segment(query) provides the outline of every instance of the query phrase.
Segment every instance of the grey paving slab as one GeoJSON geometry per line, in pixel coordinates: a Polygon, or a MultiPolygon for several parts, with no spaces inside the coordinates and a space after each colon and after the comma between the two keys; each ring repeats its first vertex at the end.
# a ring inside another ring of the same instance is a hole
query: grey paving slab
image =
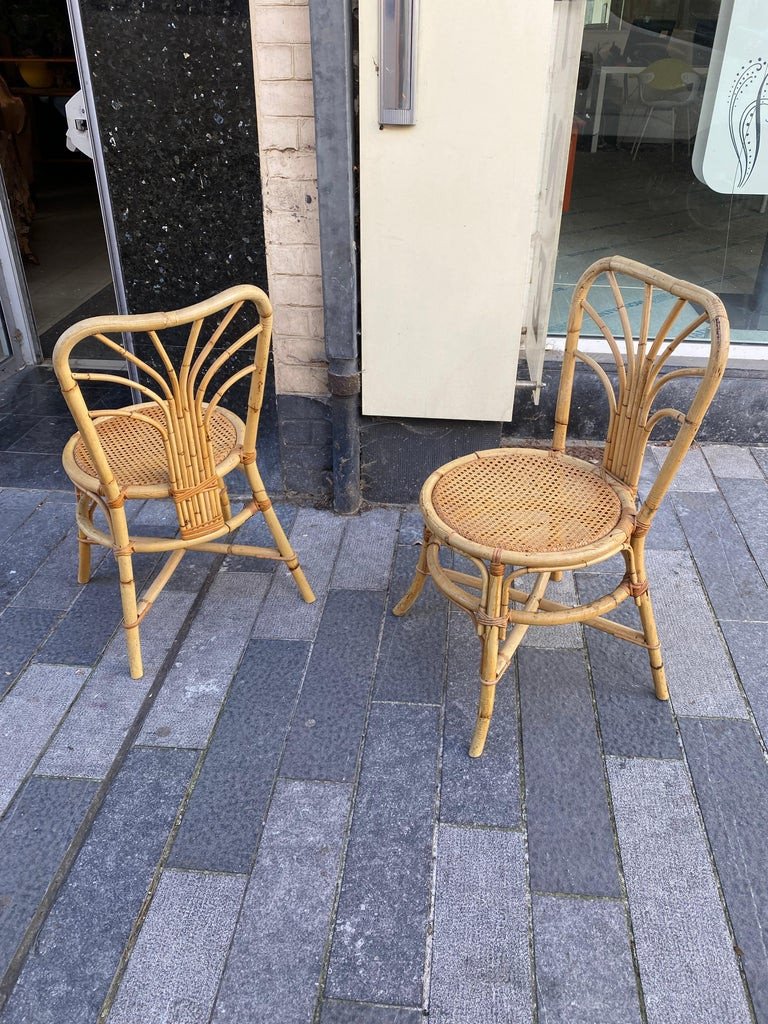
{"type": "Polygon", "coordinates": [[[288,777],[350,781],[355,773],[373,675],[385,600],[384,592],[339,590],[329,593],[287,741],[280,774],[288,777]]]}
{"type": "MultiPolygon", "coordinates": [[[[717,490],[717,485],[701,450],[693,447],[686,455],[683,462],[670,487],[671,492],[704,492],[717,490]]],[[[669,447],[651,446],[650,451],[660,470],[670,450],[669,447]]]]}
{"type": "Polygon", "coordinates": [[[307,642],[254,640],[249,643],[213,733],[203,766],[188,804],[169,859],[170,864],[183,867],[237,872],[250,870],[260,836],[290,720],[302,681],[310,646],[307,642]]]}
{"type": "Polygon", "coordinates": [[[67,667],[36,664],[26,670],[0,704],[0,814],[5,810],[25,776],[33,767],[67,710],[85,681],[89,670],[85,667],[67,667]]]}
{"type": "Polygon", "coordinates": [[[233,675],[238,666],[269,582],[269,577],[252,573],[220,573],[206,595],[141,731],[138,742],[165,746],[204,747],[207,743],[233,675]]]}
{"type": "MultiPolygon", "coordinates": [[[[647,652],[639,647],[592,628],[584,629],[601,730],[604,752],[632,756],[678,758],[682,756],[670,702],[656,700],[647,652]]],[[[585,604],[611,592],[617,582],[614,576],[579,573],[577,582],[580,599],[585,604]]],[[[627,600],[609,618],[640,629],[639,615],[633,601],[627,600]]]]}
{"type": "Polygon", "coordinates": [[[6,451],[0,461],[0,487],[28,487],[44,489],[70,489],[71,484],[63,469],[60,455],[10,452],[6,451]]]}
{"type": "Polygon", "coordinates": [[[699,1024],[703,1021],[727,1024],[746,1024],[751,1018],[709,856],[684,764],[672,761],[608,758],[608,770],[648,1024],[699,1024]]]}
{"type": "MultiPolygon", "coordinates": [[[[530,628],[523,639],[522,646],[545,649],[564,648],[579,648],[582,644],[582,626],[576,622],[561,626],[551,627],[530,628]]],[[[547,599],[573,606],[576,602],[576,595],[574,577],[572,573],[566,573],[561,581],[556,583],[552,582],[547,586],[546,595],[547,599]]],[[[529,592],[537,577],[532,575],[521,579],[519,588],[529,592]]]]}
{"type": "Polygon", "coordinates": [[[76,780],[47,780],[32,777],[26,784],[8,815],[0,821],[0,978],[4,974],[61,862],[66,851],[84,817],[96,788],[94,783],[76,780]]]}
{"type": "Polygon", "coordinates": [[[10,606],[0,616],[0,697],[9,689],[25,665],[31,660],[59,620],[61,613],[45,609],[31,608],[18,608],[10,606]]]}
{"type": "Polygon", "coordinates": [[[594,1024],[599,1021],[614,1024],[640,1024],[641,1018],[637,985],[631,954],[626,910],[622,902],[610,900],[591,900],[535,895],[532,902],[538,1012],[540,1024],[594,1024]]]}
{"type": "Polygon", "coordinates": [[[289,536],[317,599],[313,604],[309,605],[302,601],[288,571],[284,569],[277,569],[263,607],[257,619],[253,632],[254,638],[291,639],[313,639],[321,615],[325,596],[345,526],[345,520],[328,512],[301,508],[289,536]]]}
{"type": "Polygon", "coordinates": [[[0,1018],[3,1024],[92,1024],[97,1018],[127,940],[139,912],[197,758],[195,751],[147,749],[131,751],[111,788],[87,838],[31,950],[0,1018]]]}
{"type": "Polygon", "coordinates": [[[130,679],[125,642],[122,629],[115,635],[103,657],[88,679],[36,769],[37,773],[47,775],[101,779],[107,774],[125,739],[192,604],[193,595],[164,591],[141,626],[142,654],[145,673],[141,680],[130,679]]]}
{"type": "Polygon", "coordinates": [[[708,445],[702,445],[701,449],[712,472],[716,478],[763,479],[760,469],[748,448],[731,445],[708,445]]]}
{"type": "Polygon", "coordinates": [[[417,1008],[391,1007],[380,1006],[355,1002],[332,1000],[324,1000],[319,1024],[423,1024],[425,1018],[421,1010],[417,1008]]]}
{"type": "Polygon", "coordinates": [[[759,480],[723,479],[720,486],[730,509],[753,557],[762,571],[764,579],[768,577],[768,485],[761,476],[759,480]]]}
{"type": "Polygon", "coordinates": [[[37,506],[47,499],[48,492],[43,490],[8,488],[0,488],[0,543],[13,536],[21,525],[33,512],[37,506]]]}
{"type": "Polygon", "coordinates": [[[397,542],[399,544],[412,545],[421,543],[423,538],[424,524],[423,516],[419,510],[410,509],[403,512],[399,525],[397,542]]]}
{"type": "Polygon", "coordinates": [[[246,876],[165,870],[162,876],[133,950],[108,1018],[109,1024],[133,1024],[152,1021],[207,1021],[213,1005],[247,882],[246,876]]]}
{"type": "Polygon", "coordinates": [[[760,467],[764,475],[768,476],[768,447],[752,447],[750,451],[760,467]]]}
{"type": "Polygon", "coordinates": [[[768,659],[766,659],[766,638],[768,638],[768,623],[754,622],[735,622],[723,621],[721,625],[727,644],[756,722],[765,742],[768,742],[768,659]]]}
{"type": "Polygon", "coordinates": [[[4,607],[35,573],[44,559],[58,544],[73,524],[73,511],[67,503],[46,500],[28,515],[13,534],[13,542],[4,544],[0,549],[0,607],[4,607]]]}
{"type": "MultiPolygon", "coordinates": [[[[233,537],[233,543],[258,546],[275,547],[275,542],[262,515],[258,513],[245,522],[233,537]]],[[[274,572],[277,562],[244,556],[226,556],[221,571],[254,571],[268,573],[274,572]]],[[[281,502],[274,502],[274,510],[285,532],[290,533],[295,521],[297,513],[296,506],[281,502]]]]}
{"type": "Polygon", "coordinates": [[[11,451],[19,452],[50,453],[59,455],[67,442],[76,430],[71,414],[62,416],[48,415],[42,417],[10,446],[11,451]]]}
{"type": "Polygon", "coordinates": [[[715,613],[719,619],[755,620],[768,621],[768,588],[721,494],[675,494],[674,499],[676,509],[715,613]]]}
{"type": "Polygon", "coordinates": [[[332,998],[408,1006],[421,1005],[428,925],[438,746],[438,710],[425,706],[378,704],[371,708],[364,758],[351,829],[325,994],[332,998]]]}
{"type": "Polygon", "coordinates": [[[513,665],[497,687],[493,719],[484,755],[478,759],[469,758],[468,749],[476,718],[480,687],[479,679],[480,645],[471,622],[465,614],[453,608],[450,619],[447,665],[447,694],[444,724],[440,802],[440,820],[454,824],[467,823],[514,827],[521,821],[518,734],[518,717],[516,703],[516,672],[513,665]]]}
{"type": "Polygon", "coordinates": [[[768,769],[757,737],[750,723],[724,720],[713,721],[682,718],[680,724],[688,762],[727,906],[758,1021],[762,1024],[768,1020],[768,849],[765,842],[765,824],[768,819],[768,769]]]}
{"type": "Polygon", "coordinates": [[[400,515],[397,511],[385,509],[373,509],[348,520],[343,540],[340,548],[331,582],[331,587],[341,589],[363,589],[378,590],[387,589],[400,515]]]}
{"type": "Polygon", "coordinates": [[[344,831],[352,792],[348,785],[280,780],[275,792],[213,1014],[212,1024],[275,1024],[309,1024],[317,1001],[323,955],[331,924],[331,913],[340,865],[344,831]]]}
{"type": "Polygon", "coordinates": [[[526,650],[518,653],[522,717],[522,729],[531,885],[534,891],[619,896],[619,885],[613,835],[586,666],[582,652],[526,650]]]}
{"type": "Polygon", "coordinates": [[[388,600],[374,690],[375,699],[438,704],[442,699],[448,607],[448,603],[428,579],[416,603],[404,617],[394,617],[392,610],[409,588],[421,548],[413,544],[400,544],[397,548],[388,600]]]}
{"type": "MultiPolygon", "coordinates": [[[[66,610],[83,590],[83,585],[77,582],[78,550],[78,541],[72,512],[73,523],[68,533],[42,563],[30,580],[16,596],[13,601],[13,607],[66,610]]],[[[95,545],[91,545],[91,566],[94,573],[108,553],[108,549],[95,545]]]]}
{"type": "Polygon", "coordinates": [[[439,1024],[525,1024],[533,1021],[524,838],[518,833],[487,829],[469,829],[440,824],[438,842],[429,1020],[439,1024]]]}

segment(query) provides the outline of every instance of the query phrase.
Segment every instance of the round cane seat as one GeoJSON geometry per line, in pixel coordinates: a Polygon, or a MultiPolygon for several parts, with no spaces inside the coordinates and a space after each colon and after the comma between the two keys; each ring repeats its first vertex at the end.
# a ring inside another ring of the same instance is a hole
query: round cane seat
{"type": "Polygon", "coordinates": [[[526,555],[541,553],[574,552],[613,540],[617,549],[631,531],[634,504],[630,492],[590,463],[546,450],[510,448],[479,452],[445,465],[429,478],[422,493],[422,503],[429,527],[452,546],[461,547],[461,539],[487,550],[526,555]]]}
{"type": "MultiPolygon", "coordinates": [[[[98,413],[94,413],[94,424],[107,459],[118,484],[123,489],[150,490],[167,489],[169,485],[167,457],[161,433],[145,420],[129,416],[132,411],[166,426],[165,415],[156,403],[145,403],[118,410],[113,414],[100,418],[98,413]]],[[[210,434],[217,470],[228,471],[238,460],[237,450],[242,441],[244,426],[239,418],[227,410],[216,407],[210,419],[210,434]]],[[[71,460],[67,468],[88,479],[89,489],[98,488],[97,471],[78,432],[69,441],[65,454],[69,454],[71,460]]]]}

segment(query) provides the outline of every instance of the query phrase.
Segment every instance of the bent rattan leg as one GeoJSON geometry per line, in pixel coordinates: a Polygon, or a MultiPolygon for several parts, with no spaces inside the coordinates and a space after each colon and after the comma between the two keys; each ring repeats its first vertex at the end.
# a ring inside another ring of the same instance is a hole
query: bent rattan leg
{"type": "Polygon", "coordinates": [[[396,616],[402,616],[406,614],[419,596],[429,573],[427,565],[427,550],[430,538],[429,532],[425,527],[422,546],[412,582],[407,592],[395,606],[391,612],[396,616]]]}
{"type": "Polygon", "coordinates": [[[293,577],[302,598],[306,603],[313,603],[316,599],[311,587],[307,580],[301,567],[297,556],[285,533],[273,508],[257,469],[255,463],[245,464],[244,469],[255,500],[263,516],[278,549],[293,577]]]}
{"type": "MultiPolygon", "coordinates": [[[[91,545],[82,529],[78,528],[78,583],[85,584],[89,582],[91,574],[91,545]]],[[[95,506],[92,500],[82,492],[76,489],[77,509],[77,515],[84,515],[91,523],[95,506]]]]}
{"type": "Polygon", "coordinates": [[[660,700],[667,700],[669,696],[665,671],[650,593],[647,589],[637,601],[639,613],[648,651],[651,671],[656,697],[660,700]]]}
{"type": "Polygon", "coordinates": [[[504,565],[493,562],[490,564],[489,581],[485,605],[478,613],[477,620],[484,628],[481,667],[481,691],[475,727],[469,749],[469,756],[475,758],[482,756],[487,737],[494,706],[496,684],[498,680],[499,642],[501,631],[498,624],[500,620],[504,565]]]}
{"type": "Polygon", "coordinates": [[[120,580],[120,589],[123,612],[123,623],[125,632],[130,674],[132,678],[137,679],[143,677],[143,667],[140,642],[137,604],[131,554],[127,552],[116,553],[120,580]]]}

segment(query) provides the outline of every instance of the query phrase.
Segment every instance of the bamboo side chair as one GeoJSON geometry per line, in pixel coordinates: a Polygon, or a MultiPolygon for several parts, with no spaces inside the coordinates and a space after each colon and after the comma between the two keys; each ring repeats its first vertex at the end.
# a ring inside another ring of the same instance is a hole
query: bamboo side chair
{"type": "Polygon", "coordinates": [[[63,465],[76,490],[76,518],[79,534],[78,582],[87,583],[90,577],[90,544],[111,547],[118,563],[124,625],[131,678],[143,676],[139,626],[188,550],[281,560],[289,567],[302,598],[311,603],[315,598],[271,504],[256,464],[256,444],[272,328],[272,309],[266,293],[254,286],[241,284],[198,304],[172,312],[94,317],[75,324],[61,335],[53,352],[53,366],[78,430],[64,447],[63,465]],[[125,513],[127,499],[169,499],[175,504],[179,536],[161,538],[133,535],[125,513]],[[75,346],[92,337],[137,370],[137,379],[110,372],[78,372],[69,363],[75,346]],[[125,386],[127,402],[135,391],[147,400],[113,409],[89,409],[80,386],[83,381],[125,386]],[[134,552],[170,552],[167,560],[141,599],[137,601],[132,562],[134,552]],[[263,516],[274,541],[274,548],[219,542],[259,511],[263,516]],[[253,497],[233,514],[224,478],[239,465],[244,472],[253,497]],[[123,333],[146,333],[162,367],[162,372],[126,349],[120,340],[123,333]],[[251,376],[245,421],[219,403],[234,384],[251,376]],[[182,327],[186,334],[180,366],[175,367],[160,333],[182,327]],[[255,353],[246,364],[230,373],[229,360],[255,339],[255,353]],[[106,530],[94,525],[94,512],[98,507],[106,518],[106,530]]]}
{"type": "Polygon", "coordinates": [[[480,701],[469,756],[482,755],[492,715],[496,687],[529,628],[581,622],[647,649],[656,697],[665,701],[668,691],[645,565],[645,542],[654,517],[710,405],[725,370],[729,344],[729,324],[723,304],[713,293],[619,256],[599,260],[587,269],[577,284],[571,304],[551,449],[502,448],[476,452],[443,465],[425,481],[419,500],[425,523],[424,541],[413,582],[393,613],[404,616],[417,598],[428,576],[445,596],[471,617],[481,644],[480,701]],[[611,412],[601,466],[565,454],[576,360],[590,366],[603,384],[611,412]],[[623,556],[626,573],[611,592],[587,604],[571,607],[545,598],[546,587],[565,573],[604,561],[619,552],[623,556]],[[670,450],[643,503],[638,508],[637,489],[647,443],[656,426],[666,418],[678,424],[670,450]],[[706,366],[663,369],[685,338],[708,326],[710,346],[706,366]],[[585,313],[597,327],[616,366],[617,388],[598,360],[578,348],[585,313]],[[701,378],[688,409],[664,407],[658,396],[669,383],[690,377],[701,378]],[[642,629],[634,629],[604,617],[630,596],[638,606],[642,629]],[[461,572],[441,564],[441,549],[456,551],[473,564],[476,572],[461,572]],[[655,293],[663,293],[670,310],[652,338],[650,329],[655,293]],[[642,301],[626,302],[617,275],[642,294],[642,301]],[[517,585],[522,576],[536,576],[529,593],[517,585]],[[608,321],[620,323],[624,345],[615,337],[608,321]],[[629,309],[639,312],[637,331],[633,331],[629,309]],[[591,293],[597,283],[601,293],[591,293]]]}

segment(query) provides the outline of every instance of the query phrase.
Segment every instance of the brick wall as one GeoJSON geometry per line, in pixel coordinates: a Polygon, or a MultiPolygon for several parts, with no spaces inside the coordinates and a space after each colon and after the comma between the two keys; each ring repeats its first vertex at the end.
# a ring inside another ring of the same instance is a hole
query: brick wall
{"type": "Polygon", "coordinates": [[[274,355],[277,395],[327,396],[328,391],[324,344],[312,81],[308,8],[306,0],[285,0],[280,4],[269,0],[250,0],[258,129],[263,194],[269,293],[275,309],[274,334],[274,355]]]}

